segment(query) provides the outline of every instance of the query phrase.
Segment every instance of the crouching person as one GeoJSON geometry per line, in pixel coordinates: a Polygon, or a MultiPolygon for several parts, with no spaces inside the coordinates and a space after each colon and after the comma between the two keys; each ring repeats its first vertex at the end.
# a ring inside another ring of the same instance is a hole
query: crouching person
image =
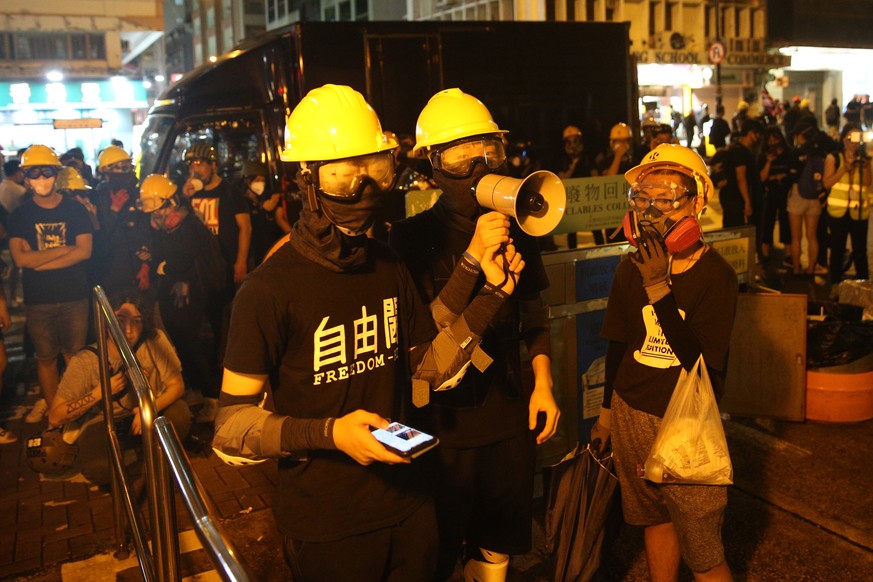
{"type": "MultiPolygon", "coordinates": [[[[107,435],[102,415],[100,376],[100,363],[96,347],[92,345],[85,348],[72,357],[60,382],[59,389],[48,417],[50,428],[63,429],[65,442],[78,448],[76,465],[89,481],[101,485],[109,484],[112,470],[108,463],[107,435]]],[[[163,332],[155,328],[151,315],[153,310],[138,290],[124,293],[112,302],[120,327],[140,364],[151,388],[158,413],[171,421],[181,441],[187,436],[191,422],[191,413],[186,402],[181,399],[184,389],[180,363],[173,346],[163,332]]],[[[123,367],[121,354],[111,337],[107,343],[113,399],[113,416],[120,441],[126,447],[135,447],[142,432],[142,421],[135,391],[123,367]]]]}

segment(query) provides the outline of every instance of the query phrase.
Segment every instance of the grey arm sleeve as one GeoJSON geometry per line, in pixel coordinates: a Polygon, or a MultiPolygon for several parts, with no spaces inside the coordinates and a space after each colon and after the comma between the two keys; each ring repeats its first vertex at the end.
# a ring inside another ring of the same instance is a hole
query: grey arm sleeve
{"type": "Polygon", "coordinates": [[[501,290],[487,284],[462,314],[449,321],[440,330],[436,338],[428,345],[418,346],[412,350],[411,361],[413,368],[413,400],[417,407],[427,403],[427,390],[441,391],[455,388],[460,382],[471,363],[483,372],[493,360],[479,347],[488,324],[503,304],[508,296],[501,290]]]}
{"type": "Polygon", "coordinates": [[[431,302],[430,307],[433,318],[439,329],[447,327],[463,312],[468,305],[479,277],[480,270],[468,258],[463,257],[458,261],[450,278],[437,297],[431,302]]]}
{"type": "Polygon", "coordinates": [[[299,456],[307,450],[335,448],[332,437],[333,419],[299,419],[270,412],[257,405],[262,400],[260,395],[236,396],[221,392],[215,420],[215,432],[212,444],[223,460],[232,464],[245,464],[245,460],[256,461],[293,455],[299,456]]]}

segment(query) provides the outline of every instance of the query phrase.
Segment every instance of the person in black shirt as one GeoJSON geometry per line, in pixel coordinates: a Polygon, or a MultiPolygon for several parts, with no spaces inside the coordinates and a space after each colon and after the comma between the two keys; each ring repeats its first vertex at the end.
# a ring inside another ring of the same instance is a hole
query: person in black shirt
{"type": "Polygon", "coordinates": [[[729,264],[703,240],[697,220],[714,188],[700,155],[676,144],[663,144],[651,152],[639,165],[626,173],[631,211],[639,220],[641,235],[635,242],[639,249],[619,264],[611,289],[601,334],[608,342],[603,408],[591,434],[591,442],[611,440],[621,490],[623,515],[628,524],[644,527],[647,564],[651,580],[678,580],[680,560],[684,560],[697,579],[728,581],[733,579],[725,558],[721,532],[728,493],[724,486],[658,483],[638,477],[638,467],[644,466],[682,369],[691,371],[702,354],[717,398],[722,395],[738,290],[737,276],[729,264]]]}
{"type": "Polygon", "coordinates": [[[796,156],[779,128],[774,126],[766,129],[764,133],[764,147],[758,159],[759,175],[762,186],[763,198],[763,208],[759,219],[762,225],[760,244],[760,252],[762,260],[769,259],[772,245],[775,224],[778,219],[779,226],[779,240],[786,248],[790,248],[792,238],[787,209],[788,195],[792,184],[796,181],[798,170],[796,162],[796,156]]]}
{"type": "Polygon", "coordinates": [[[727,184],[720,188],[719,196],[723,211],[723,227],[725,228],[747,224],[751,222],[754,209],[754,202],[758,194],[759,178],[753,150],[760,140],[763,133],[763,127],[757,120],[747,119],[742,125],[738,139],[731,144],[727,151],[729,155],[725,161],[725,172],[727,179],[727,184]]]}

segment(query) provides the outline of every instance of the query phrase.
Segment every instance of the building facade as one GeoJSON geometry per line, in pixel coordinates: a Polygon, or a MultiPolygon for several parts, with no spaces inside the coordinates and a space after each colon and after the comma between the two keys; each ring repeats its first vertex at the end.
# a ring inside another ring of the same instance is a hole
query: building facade
{"type": "Polygon", "coordinates": [[[4,0],[0,5],[0,146],[12,151],[37,143],[46,143],[61,153],[73,147],[81,147],[90,161],[114,138],[121,139],[127,146],[137,140],[133,130],[148,108],[148,90],[158,72],[151,68],[155,63],[149,51],[163,33],[162,1],[120,0],[96,3],[47,0],[35,4],[24,0],[4,0]]]}

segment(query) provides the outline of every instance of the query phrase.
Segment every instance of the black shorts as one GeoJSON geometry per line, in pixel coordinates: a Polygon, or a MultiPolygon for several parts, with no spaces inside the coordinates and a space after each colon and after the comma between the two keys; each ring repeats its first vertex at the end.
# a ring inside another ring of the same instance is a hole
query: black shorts
{"type": "Polygon", "coordinates": [[[437,482],[437,513],[443,550],[456,551],[464,539],[472,549],[478,547],[506,554],[524,554],[531,548],[531,529],[535,456],[535,439],[529,431],[525,430],[514,437],[491,445],[465,449],[457,449],[441,446],[433,451],[439,455],[437,482]]]}
{"type": "Polygon", "coordinates": [[[295,580],[335,582],[339,581],[374,582],[385,581],[389,582],[430,581],[436,566],[438,543],[436,521],[433,504],[429,500],[399,524],[329,542],[305,542],[285,537],[283,545],[284,556],[295,580]]]}

